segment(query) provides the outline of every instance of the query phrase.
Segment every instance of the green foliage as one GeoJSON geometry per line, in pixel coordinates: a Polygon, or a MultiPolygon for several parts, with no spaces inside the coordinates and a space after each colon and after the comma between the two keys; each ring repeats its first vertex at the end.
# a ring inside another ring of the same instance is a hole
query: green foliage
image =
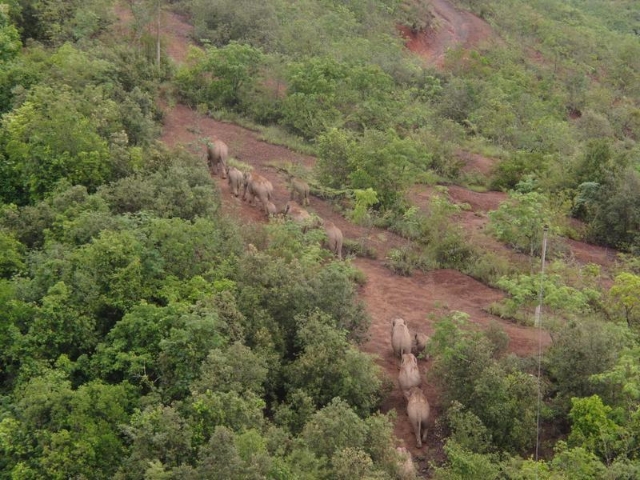
{"type": "Polygon", "coordinates": [[[638,312],[640,309],[640,276],[634,274],[629,272],[623,272],[615,277],[614,284],[609,291],[610,295],[615,302],[623,307],[625,319],[630,327],[637,324],[637,319],[639,319],[638,312]]]}
{"type": "Polygon", "coordinates": [[[596,385],[602,385],[615,394],[610,396],[610,401],[614,402],[621,405],[626,408],[634,408],[638,400],[640,400],[640,361],[640,347],[635,345],[621,349],[615,363],[601,373],[591,375],[590,380],[596,385]]]}
{"type": "Polygon", "coordinates": [[[326,406],[314,414],[304,427],[301,438],[311,451],[315,453],[318,457],[331,459],[342,450],[349,448],[361,450],[377,463],[387,458],[393,458],[389,451],[391,445],[390,441],[392,433],[388,418],[383,416],[372,416],[365,420],[361,419],[349,406],[345,401],[339,398],[335,398],[326,406]]]}
{"type": "Polygon", "coordinates": [[[637,251],[640,241],[638,230],[640,226],[640,205],[638,200],[640,192],[640,175],[635,169],[626,169],[615,178],[608,180],[598,191],[596,195],[596,201],[592,203],[591,208],[593,212],[589,227],[589,236],[599,243],[619,248],[624,251],[637,251]]]}
{"type": "Polygon", "coordinates": [[[94,362],[101,375],[120,381],[124,379],[147,388],[156,383],[168,397],[182,396],[186,393],[191,382],[198,377],[202,363],[212,348],[218,347],[224,342],[219,333],[219,321],[215,311],[203,309],[199,311],[184,305],[174,305],[162,308],[151,305],[141,304],[130,311],[110,330],[104,342],[98,346],[94,362]]]}
{"type": "Polygon", "coordinates": [[[10,6],[4,3],[0,5],[0,61],[7,62],[15,58],[20,50],[21,46],[22,46],[19,33],[15,26],[10,22],[9,11],[10,6]]]}
{"type": "Polygon", "coordinates": [[[149,466],[149,460],[155,460],[168,467],[174,467],[191,460],[193,456],[191,427],[175,408],[169,406],[156,405],[134,412],[126,429],[125,433],[131,443],[130,455],[121,462],[116,463],[119,467],[115,478],[126,479],[144,478],[144,473],[149,466]]]}
{"type": "Polygon", "coordinates": [[[248,0],[237,1],[223,0],[212,2],[204,0],[195,0],[189,3],[194,22],[194,34],[200,41],[208,40],[218,47],[222,47],[233,41],[249,44],[256,47],[268,48],[273,44],[277,29],[276,3],[267,1],[256,4],[248,0]]]}
{"type": "Polygon", "coordinates": [[[189,154],[185,150],[169,151],[159,148],[149,151],[145,157],[145,168],[143,172],[123,178],[99,189],[99,195],[105,199],[114,213],[124,214],[145,211],[163,218],[177,217],[187,220],[193,220],[197,217],[214,218],[219,207],[219,195],[203,161],[189,154]]]}
{"type": "Polygon", "coordinates": [[[571,433],[568,439],[568,445],[581,447],[601,457],[607,464],[611,463],[620,447],[620,438],[622,430],[611,418],[612,407],[604,405],[598,395],[585,398],[572,398],[572,407],[569,414],[572,424],[571,433]]]}
{"type": "Polygon", "coordinates": [[[593,313],[601,299],[601,293],[596,289],[588,286],[580,285],[578,287],[567,285],[566,281],[558,264],[552,264],[544,275],[538,274],[532,275],[520,274],[510,277],[502,277],[496,282],[496,286],[508,293],[509,297],[502,302],[505,308],[503,315],[519,319],[524,323],[528,323],[540,300],[539,295],[542,288],[542,302],[545,309],[550,309],[555,315],[573,317],[593,313]]]}
{"type": "Polygon", "coordinates": [[[330,403],[334,397],[341,397],[354,411],[363,416],[369,414],[379,403],[382,384],[381,374],[371,358],[359,351],[346,340],[345,331],[335,330],[329,317],[317,314],[309,317],[299,319],[298,336],[301,352],[286,371],[287,385],[290,390],[300,389],[308,394],[314,401],[317,407],[322,407],[330,403]]]}
{"type": "Polygon", "coordinates": [[[527,177],[540,178],[547,169],[550,162],[550,157],[537,152],[531,152],[517,151],[511,157],[500,162],[496,168],[491,183],[491,188],[498,190],[510,190],[516,188],[517,184],[522,181],[527,177]]]}
{"type": "Polygon", "coordinates": [[[193,104],[206,103],[214,108],[246,109],[250,101],[250,96],[259,79],[258,75],[264,58],[260,49],[237,43],[232,43],[220,48],[210,47],[203,51],[199,51],[192,47],[191,56],[193,65],[184,67],[177,73],[176,80],[182,95],[193,104]]]}
{"type": "Polygon", "coordinates": [[[6,471],[16,475],[26,470],[36,477],[61,478],[76,476],[90,478],[111,478],[115,471],[126,448],[119,431],[120,425],[127,422],[132,404],[132,392],[126,385],[114,386],[92,381],[74,390],[64,374],[58,370],[48,370],[44,375],[33,378],[19,390],[15,392],[15,413],[10,416],[5,416],[0,424],[2,433],[0,442],[7,462],[6,471]]]}
{"type": "Polygon", "coordinates": [[[318,159],[315,166],[317,177],[323,184],[333,188],[345,188],[347,185],[348,176],[351,170],[349,164],[350,158],[356,146],[356,137],[345,129],[332,128],[318,138],[318,159]]]}
{"type": "MultiPolygon", "coordinates": [[[[519,369],[517,363],[508,357],[501,359],[497,357],[504,347],[493,343],[491,338],[479,332],[472,330],[463,314],[459,314],[442,319],[436,325],[436,329],[430,343],[430,352],[434,358],[434,362],[429,372],[430,377],[442,388],[442,394],[447,406],[453,405],[458,418],[467,411],[473,415],[463,421],[467,422],[476,418],[484,427],[493,445],[501,449],[511,451],[519,451],[531,446],[534,440],[536,413],[537,383],[533,377],[519,369]]],[[[483,436],[480,429],[478,435],[483,436]]],[[[461,429],[460,435],[465,435],[461,429]]]]}
{"type": "Polygon", "coordinates": [[[512,192],[507,201],[502,203],[497,210],[489,212],[489,229],[498,239],[517,249],[533,255],[540,255],[542,250],[543,227],[548,227],[550,238],[559,234],[556,218],[558,214],[552,207],[547,196],[537,192],[530,192],[526,193],[512,192]]]}
{"type": "Polygon", "coordinates": [[[224,352],[218,349],[210,350],[201,368],[201,374],[191,386],[191,392],[205,393],[208,388],[213,388],[217,391],[224,392],[231,391],[239,393],[252,392],[261,396],[264,392],[264,385],[267,375],[267,366],[265,360],[246,346],[237,343],[227,348],[224,352]]]}
{"type": "Polygon", "coordinates": [[[83,110],[89,105],[78,105],[79,98],[66,88],[56,92],[48,88],[36,88],[22,106],[4,117],[0,137],[6,160],[12,167],[10,173],[16,186],[24,192],[25,197],[31,201],[41,199],[47,192],[51,191],[56,181],[66,178],[74,184],[79,183],[93,189],[112,178],[107,142],[99,134],[94,124],[83,110]]]}
{"type": "Polygon", "coordinates": [[[629,343],[629,333],[626,327],[597,321],[587,318],[577,321],[570,321],[560,327],[552,333],[553,343],[545,353],[544,362],[546,369],[555,385],[555,390],[554,394],[558,407],[562,411],[568,411],[570,399],[574,397],[586,397],[596,394],[606,400],[615,394],[615,388],[609,389],[607,384],[596,383],[592,380],[592,376],[606,372],[613,368],[617,363],[620,353],[629,343]]]}
{"type": "Polygon", "coordinates": [[[496,479],[499,478],[499,466],[492,462],[493,458],[466,450],[463,446],[459,445],[455,441],[449,440],[445,445],[445,450],[447,457],[447,465],[437,468],[434,474],[434,478],[441,480],[461,480],[471,478],[496,479]]]}
{"type": "Polygon", "coordinates": [[[24,246],[10,234],[1,230],[0,231],[0,278],[9,278],[14,274],[20,272],[24,267],[24,246]]]}
{"type": "Polygon", "coordinates": [[[592,453],[581,447],[572,448],[568,448],[565,442],[561,441],[556,444],[554,457],[551,463],[554,470],[562,472],[567,478],[585,479],[600,478],[604,476],[606,470],[604,465],[598,461],[597,457],[592,453]]]}

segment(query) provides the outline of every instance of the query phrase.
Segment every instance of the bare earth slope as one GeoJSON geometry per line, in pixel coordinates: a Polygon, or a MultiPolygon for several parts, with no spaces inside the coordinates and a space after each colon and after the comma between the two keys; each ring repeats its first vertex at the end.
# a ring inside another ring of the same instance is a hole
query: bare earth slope
{"type": "MultiPolygon", "coordinates": [[[[510,350],[520,355],[528,355],[537,351],[539,339],[544,346],[550,342],[549,335],[518,326],[487,314],[483,308],[502,298],[502,294],[454,270],[442,270],[406,277],[396,276],[382,265],[388,249],[404,244],[404,240],[391,233],[377,230],[369,232],[350,223],[319,198],[312,197],[310,210],[336,223],[343,231],[346,238],[358,239],[368,235],[368,242],[378,253],[378,259],[356,259],[353,263],[367,275],[367,283],[360,291],[360,297],[365,303],[372,320],[370,339],[362,349],[377,356],[379,364],[395,383],[398,371],[396,360],[392,356],[389,340],[391,319],[397,316],[405,318],[410,328],[423,331],[428,334],[433,331],[433,321],[428,315],[457,311],[467,312],[472,322],[483,328],[491,322],[498,322],[510,337],[510,350]]],[[[288,198],[285,179],[268,164],[274,161],[298,162],[311,169],[316,159],[259,140],[255,132],[201,115],[180,103],[171,108],[165,108],[164,128],[161,140],[170,146],[184,145],[204,158],[203,138],[220,138],[229,145],[231,155],[253,166],[256,171],[270,179],[275,186],[275,202],[280,208],[288,198]]],[[[490,35],[488,24],[466,12],[460,12],[443,0],[434,0],[433,4],[442,28],[419,37],[417,53],[440,65],[446,48],[455,45],[471,46],[490,35]]],[[[404,401],[397,386],[385,402],[383,411],[396,409],[395,434],[413,454],[424,470],[427,461],[443,459],[441,441],[434,429],[430,429],[426,444],[421,450],[417,449],[405,414],[404,401]]],[[[473,231],[480,230],[484,224],[487,211],[496,208],[503,195],[499,193],[478,194],[453,186],[450,191],[451,200],[469,203],[473,210],[458,218],[464,228],[473,231]]],[[[163,24],[163,38],[167,54],[177,63],[184,61],[192,27],[180,16],[166,12],[163,24]]],[[[247,223],[265,221],[264,214],[231,195],[225,180],[215,178],[222,195],[224,213],[247,223]]],[[[432,407],[432,419],[439,415],[438,395],[434,387],[426,384],[425,392],[432,407]]],[[[609,257],[596,253],[589,256],[606,262],[609,257]]],[[[413,194],[420,198],[428,193],[419,189],[413,194]]],[[[123,24],[127,21],[126,12],[118,12],[123,24]]],[[[428,369],[428,362],[421,361],[421,371],[428,369]]],[[[582,244],[576,250],[589,249],[582,244]]]]}
{"type": "Polygon", "coordinates": [[[485,21],[466,11],[458,9],[446,0],[431,0],[432,9],[435,19],[433,27],[421,32],[412,32],[406,29],[402,32],[407,38],[407,48],[421,56],[427,65],[442,68],[447,49],[461,46],[466,49],[473,48],[491,37],[491,28],[485,21]]]}

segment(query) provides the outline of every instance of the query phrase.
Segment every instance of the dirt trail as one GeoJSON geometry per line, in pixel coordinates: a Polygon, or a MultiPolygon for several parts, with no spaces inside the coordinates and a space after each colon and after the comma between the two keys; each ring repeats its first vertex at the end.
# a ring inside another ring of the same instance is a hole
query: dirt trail
{"type": "MultiPolygon", "coordinates": [[[[309,210],[336,223],[350,240],[366,237],[368,244],[378,252],[377,260],[356,258],[353,263],[366,274],[367,282],[360,290],[360,297],[365,303],[372,320],[370,339],[362,348],[369,353],[376,355],[378,363],[395,383],[398,369],[390,348],[389,338],[391,318],[398,316],[404,317],[411,329],[431,333],[435,327],[431,316],[454,311],[466,312],[474,324],[484,328],[492,322],[498,322],[510,336],[510,351],[523,356],[537,352],[539,339],[545,346],[551,341],[546,333],[540,337],[536,330],[515,325],[488,314],[483,309],[503,297],[501,292],[490,288],[457,271],[442,270],[405,277],[395,275],[382,264],[389,249],[406,243],[403,239],[392,233],[375,229],[368,231],[351,223],[335,212],[328,203],[312,196],[309,210]]],[[[288,198],[285,177],[272,167],[274,162],[297,163],[311,169],[316,159],[259,140],[257,133],[235,125],[217,121],[201,115],[181,104],[166,109],[161,140],[169,146],[182,145],[204,158],[205,149],[202,139],[223,139],[229,146],[231,155],[250,165],[274,183],[276,205],[281,208],[288,198]]],[[[444,0],[434,0],[434,5],[445,26],[438,33],[440,41],[426,53],[438,63],[448,46],[461,42],[467,45],[486,37],[488,25],[468,13],[457,11],[444,0]]],[[[383,411],[396,410],[395,434],[413,454],[424,470],[427,461],[443,460],[441,439],[431,428],[425,448],[417,449],[406,417],[404,400],[397,386],[384,402],[383,411]]],[[[458,187],[450,187],[449,194],[453,201],[469,203],[473,209],[458,218],[466,230],[480,230],[484,225],[487,210],[495,209],[504,195],[496,192],[481,195],[458,187]]],[[[182,17],[166,12],[164,22],[164,44],[169,46],[167,53],[177,63],[184,61],[192,28],[182,17]]],[[[215,178],[221,193],[224,213],[246,223],[266,221],[263,212],[231,195],[226,180],[215,178]]],[[[424,390],[432,406],[432,418],[437,418],[440,411],[437,392],[432,385],[425,385],[424,390]]],[[[426,202],[429,191],[417,189],[412,194],[426,202]]],[[[428,362],[421,361],[421,371],[428,369],[428,362]]]]}

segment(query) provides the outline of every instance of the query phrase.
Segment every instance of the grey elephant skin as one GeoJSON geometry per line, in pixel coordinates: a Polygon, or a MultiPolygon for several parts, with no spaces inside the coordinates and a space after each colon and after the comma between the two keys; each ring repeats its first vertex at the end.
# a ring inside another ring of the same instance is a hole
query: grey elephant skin
{"type": "Polygon", "coordinates": [[[244,187],[243,200],[247,200],[247,195],[249,195],[249,203],[254,205],[255,198],[258,198],[261,202],[266,215],[269,215],[268,204],[272,199],[273,195],[273,185],[268,179],[258,174],[248,172],[244,174],[244,187]]]}
{"type": "Polygon", "coordinates": [[[292,177],[290,181],[291,191],[290,200],[295,200],[299,202],[302,206],[309,206],[309,199],[310,187],[305,181],[298,178],[292,177]]]}
{"type": "Polygon", "coordinates": [[[422,380],[418,366],[418,362],[415,356],[409,352],[402,355],[401,365],[398,380],[399,385],[402,391],[407,391],[414,387],[420,387],[422,380]]]}
{"type": "Polygon", "coordinates": [[[426,441],[427,433],[427,424],[430,413],[430,406],[422,390],[418,387],[413,387],[409,390],[404,392],[404,395],[407,400],[407,414],[416,438],[417,447],[422,448],[422,442],[426,441]]]}
{"type": "Polygon", "coordinates": [[[324,223],[325,232],[327,236],[327,246],[341,261],[342,257],[342,253],[343,235],[341,230],[331,221],[326,220],[324,223]]]}
{"type": "Polygon", "coordinates": [[[228,156],[228,147],[222,140],[215,140],[212,145],[210,142],[207,146],[207,160],[209,169],[213,171],[215,175],[218,175],[221,170],[222,174],[222,178],[226,178],[226,163],[228,156]]]}
{"type": "Polygon", "coordinates": [[[235,197],[239,196],[240,189],[242,189],[244,184],[244,176],[243,172],[235,167],[231,166],[227,166],[226,171],[228,182],[232,193],[235,197]]]}
{"type": "Polygon", "coordinates": [[[392,321],[391,338],[391,342],[394,354],[397,358],[402,358],[402,354],[407,353],[411,353],[412,343],[412,338],[406,325],[404,320],[401,318],[397,318],[392,321]]]}

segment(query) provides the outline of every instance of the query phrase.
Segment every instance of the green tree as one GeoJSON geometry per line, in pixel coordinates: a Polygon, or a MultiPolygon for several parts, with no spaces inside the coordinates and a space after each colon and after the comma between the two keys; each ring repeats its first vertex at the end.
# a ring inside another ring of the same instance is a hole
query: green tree
{"type": "Polygon", "coordinates": [[[13,274],[17,273],[25,267],[24,260],[24,246],[11,235],[7,232],[0,230],[0,278],[10,278],[13,274]]]}
{"type": "Polygon", "coordinates": [[[477,417],[490,436],[492,444],[504,450],[517,452],[533,446],[536,417],[535,399],[538,393],[536,379],[520,370],[517,361],[510,357],[498,358],[503,349],[496,335],[487,335],[471,329],[464,315],[458,314],[438,321],[430,343],[430,350],[434,357],[434,362],[429,374],[442,389],[442,394],[447,406],[453,405],[460,414],[460,405],[477,417]]]}
{"type": "Polygon", "coordinates": [[[614,284],[609,291],[609,294],[615,302],[618,302],[623,308],[625,318],[629,327],[634,325],[639,317],[640,305],[640,276],[629,272],[622,272],[615,277],[614,284]]]}
{"type": "Polygon", "coordinates": [[[531,192],[525,193],[511,192],[508,200],[500,205],[497,210],[489,212],[489,229],[498,239],[505,242],[509,245],[533,255],[541,253],[543,232],[543,227],[548,225],[550,238],[559,234],[556,219],[557,214],[551,206],[547,196],[538,192],[531,192]]]}
{"type": "Polygon", "coordinates": [[[347,130],[335,128],[332,128],[318,138],[318,160],[315,167],[319,180],[324,184],[330,187],[339,189],[347,187],[348,177],[352,170],[350,160],[356,145],[356,140],[354,135],[347,130]]]}
{"type": "Polygon", "coordinates": [[[0,61],[5,62],[5,63],[16,57],[22,46],[19,33],[15,26],[10,22],[9,11],[10,6],[4,3],[0,5],[0,61]]]}
{"type": "Polygon", "coordinates": [[[366,130],[361,140],[355,149],[350,160],[351,170],[349,177],[351,187],[359,189],[373,188],[378,196],[381,206],[389,208],[400,202],[404,190],[411,185],[416,174],[424,171],[430,166],[430,158],[417,142],[407,138],[402,138],[391,130],[386,131],[366,130]]]}
{"type": "Polygon", "coordinates": [[[378,405],[382,383],[379,371],[370,358],[360,352],[347,341],[345,331],[336,329],[332,321],[325,315],[317,314],[304,318],[299,318],[298,339],[302,352],[286,371],[288,388],[292,390],[300,389],[308,393],[318,407],[326,406],[334,397],[340,397],[350,405],[360,415],[365,416],[378,405]]]}
{"type": "Polygon", "coordinates": [[[17,187],[23,189],[28,196],[20,201],[42,199],[46,193],[50,192],[58,180],[67,179],[73,184],[82,184],[93,190],[112,178],[107,141],[100,136],[92,119],[85,115],[78,103],[79,97],[67,88],[61,88],[56,91],[49,87],[38,87],[29,95],[29,99],[18,108],[4,117],[0,134],[0,142],[7,161],[11,167],[10,172],[17,187]]]}
{"type": "Polygon", "coordinates": [[[184,67],[178,72],[176,80],[184,95],[195,103],[207,102],[211,107],[220,108],[228,108],[241,110],[247,106],[251,100],[251,94],[259,80],[260,68],[264,60],[263,53],[257,48],[248,45],[233,42],[223,47],[209,47],[203,52],[194,51],[195,63],[192,67],[184,67]],[[198,88],[203,88],[203,92],[198,92],[198,88]]]}
{"type": "Polygon", "coordinates": [[[130,455],[122,461],[116,463],[118,469],[116,474],[113,478],[122,479],[138,479],[144,477],[151,461],[158,461],[162,466],[170,468],[179,466],[185,463],[192,463],[195,452],[192,446],[192,430],[186,419],[173,407],[158,405],[150,405],[142,411],[138,410],[132,414],[131,419],[125,430],[126,435],[131,443],[130,455]]]}
{"type": "Polygon", "coordinates": [[[621,351],[629,345],[629,332],[626,327],[609,323],[603,323],[593,319],[585,318],[578,321],[570,321],[560,327],[552,333],[553,343],[545,352],[544,361],[545,367],[555,386],[555,400],[561,411],[568,412],[570,405],[570,399],[574,397],[586,397],[596,394],[607,401],[615,393],[615,389],[609,389],[606,384],[601,384],[593,382],[593,376],[611,370],[617,362],[621,351]]]}
{"type": "Polygon", "coordinates": [[[570,447],[581,447],[597,455],[610,465],[617,455],[622,444],[621,437],[623,429],[612,420],[612,408],[603,404],[602,400],[596,395],[585,398],[572,398],[572,407],[568,415],[572,423],[571,432],[567,441],[570,447]]]}
{"type": "Polygon", "coordinates": [[[35,477],[57,478],[80,477],[102,479],[112,478],[126,449],[119,430],[120,426],[128,422],[132,399],[131,390],[125,385],[106,385],[99,382],[92,382],[73,389],[69,380],[61,371],[48,369],[43,375],[32,378],[14,392],[14,415],[5,417],[2,422],[3,438],[0,442],[9,462],[7,471],[15,475],[28,470],[35,477]]]}
{"type": "Polygon", "coordinates": [[[268,49],[272,48],[279,29],[277,13],[277,2],[268,1],[257,4],[248,0],[218,0],[214,2],[203,0],[193,0],[189,6],[193,16],[194,28],[197,38],[209,40],[217,47],[223,47],[232,42],[244,43],[254,46],[268,49]]]}
{"type": "Polygon", "coordinates": [[[597,242],[627,251],[636,251],[640,244],[640,236],[638,232],[640,228],[640,175],[634,168],[628,168],[612,178],[608,177],[607,182],[597,191],[597,203],[592,207],[594,211],[593,216],[589,224],[589,236],[597,242]]]}

